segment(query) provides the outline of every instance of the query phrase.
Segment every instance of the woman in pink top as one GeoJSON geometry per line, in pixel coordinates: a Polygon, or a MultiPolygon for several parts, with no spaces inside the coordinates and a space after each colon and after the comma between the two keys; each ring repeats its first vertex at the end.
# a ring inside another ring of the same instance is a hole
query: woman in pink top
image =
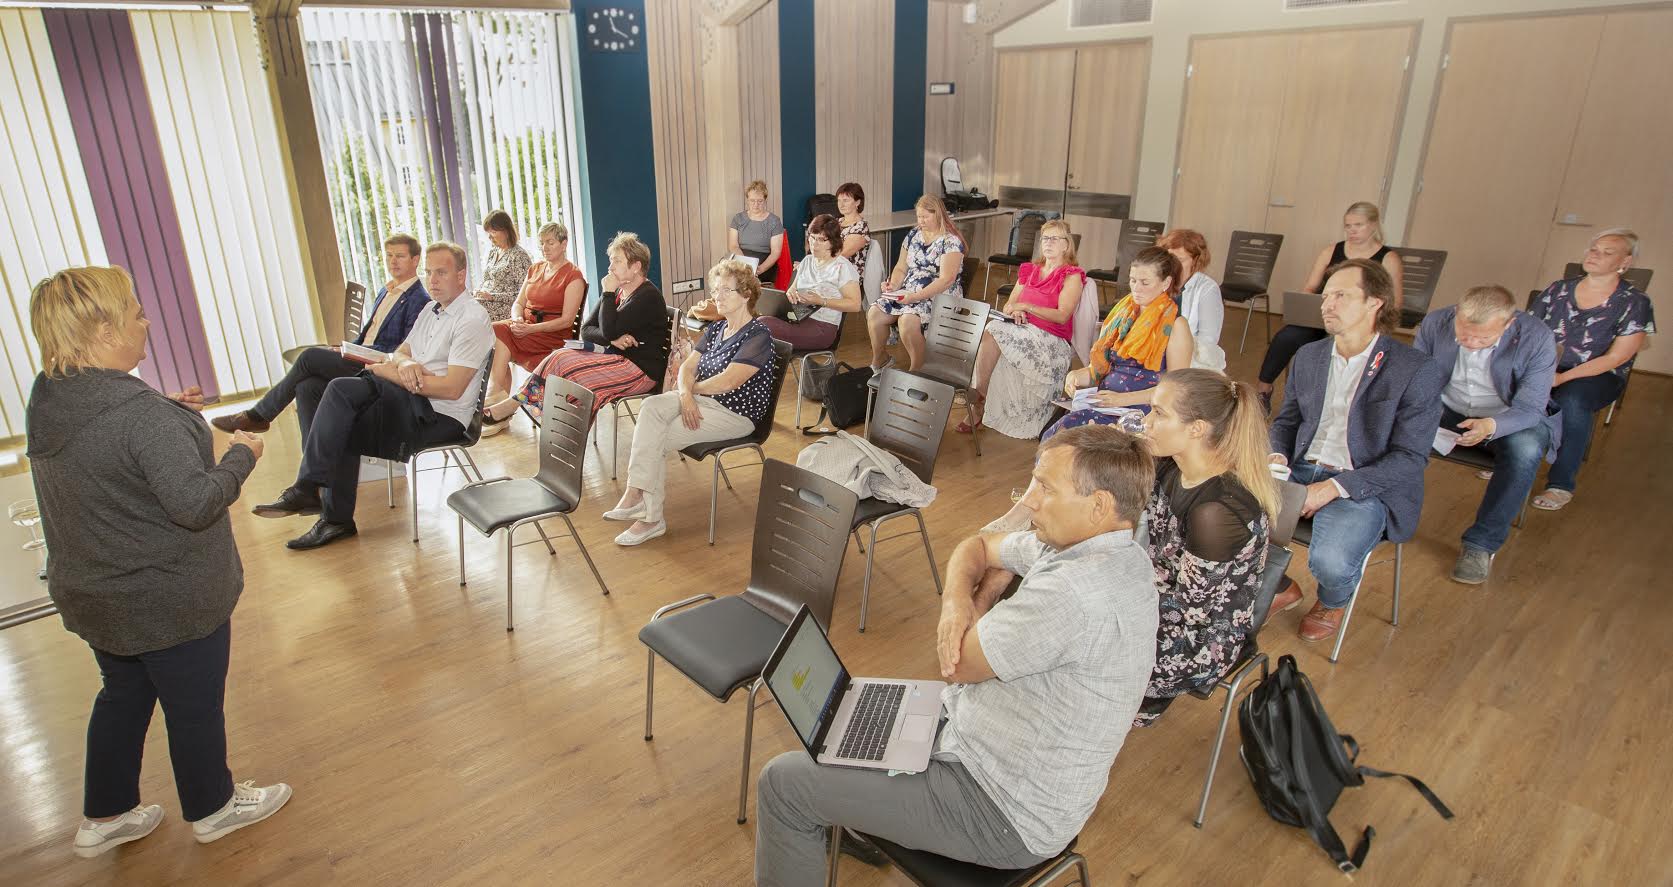
{"type": "Polygon", "coordinates": [[[1071,319],[1085,286],[1085,273],[1078,265],[1069,225],[1060,219],[1045,222],[1040,231],[1041,264],[1025,263],[1019,271],[1017,286],[1002,311],[1006,318],[990,320],[984,332],[977,356],[966,420],[956,427],[961,434],[984,426],[1018,439],[1036,439],[1053,412],[1052,397],[1061,390],[1072,359],[1071,319]]]}

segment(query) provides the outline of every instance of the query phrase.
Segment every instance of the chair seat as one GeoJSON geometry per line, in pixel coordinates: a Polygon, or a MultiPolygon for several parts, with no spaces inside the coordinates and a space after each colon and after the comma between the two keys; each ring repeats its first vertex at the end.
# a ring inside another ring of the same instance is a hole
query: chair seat
{"type": "Polygon", "coordinates": [[[489,534],[531,517],[561,513],[571,513],[577,505],[560,497],[532,478],[522,478],[461,489],[448,496],[446,503],[468,523],[484,534],[489,534]]]}
{"type": "Polygon", "coordinates": [[[1017,887],[1028,883],[1038,874],[1055,863],[1063,854],[1072,851],[1078,839],[1072,840],[1066,848],[1056,856],[1030,868],[1014,870],[996,869],[904,847],[881,838],[867,835],[867,839],[876,845],[900,869],[916,882],[927,887],[1017,887]]]}
{"type": "Polygon", "coordinates": [[[718,441],[702,442],[683,448],[680,452],[688,458],[699,461],[711,455],[732,447],[746,446],[756,442],[753,435],[744,437],[718,441]]]}
{"type": "Polygon", "coordinates": [[[741,596],[733,595],[675,612],[646,624],[639,633],[639,639],[672,666],[682,672],[718,700],[725,701],[733,691],[758,677],[788,626],[753,606],[741,596]]]}
{"type": "Polygon", "coordinates": [[[298,360],[302,353],[312,348],[321,347],[328,347],[322,344],[310,344],[308,345],[300,345],[286,350],[281,353],[282,359],[287,366],[292,365],[298,360]]]}
{"type": "Polygon", "coordinates": [[[1312,519],[1304,517],[1299,519],[1291,537],[1293,541],[1304,546],[1310,546],[1311,536],[1312,519]]]}
{"type": "Polygon", "coordinates": [[[1119,277],[1118,271],[1113,269],[1108,270],[1091,270],[1086,272],[1086,276],[1094,280],[1112,283],[1119,283],[1119,277]]]}
{"type": "Polygon", "coordinates": [[[1258,297],[1266,296],[1266,290],[1240,286],[1236,284],[1222,284],[1221,289],[1221,296],[1223,301],[1237,303],[1244,303],[1258,297]]]}
{"type": "Polygon", "coordinates": [[[1007,283],[998,287],[996,291],[999,296],[1008,296],[1015,290],[1015,285],[1007,283]]]}
{"type": "Polygon", "coordinates": [[[1439,459],[1480,469],[1493,470],[1496,464],[1493,454],[1485,448],[1480,446],[1456,446],[1445,456],[1434,454],[1439,459]]]}
{"type": "Polygon", "coordinates": [[[1018,267],[1029,259],[1009,254],[996,254],[988,256],[987,261],[991,264],[996,264],[1011,267],[1018,267]]]}
{"type": "Polygon", "coordinates": [[[873,497],[869,497],[859,501],[856,508],[853,526],[857,528],[875,519],[889,515],[911,510],[911,506],[891,502],[873,497]]]}
{"type": "Polygon", "coordinates": [[[707,321],[696,318],[688,314],[682,315],[682,327],[687,330],[695,332],[703,332],[711,321],[707,321]]]}

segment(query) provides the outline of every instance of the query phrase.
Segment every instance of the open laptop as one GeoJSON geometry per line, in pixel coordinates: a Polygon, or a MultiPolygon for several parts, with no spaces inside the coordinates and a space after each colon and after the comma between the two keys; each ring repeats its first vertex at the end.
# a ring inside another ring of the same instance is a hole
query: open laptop
{"type": "Polygon", "coordinates": [[[919,773],[927,769],[939,719],[944,682],[862,678],[851,678],[808,606],[802,605],[762,672],[765,682],[811,756],[822,765],[919,773]]]}
{"type": "Polygon", "coordinates": [[[1286,291],[1283,295],[1284,319],[1286,324],[1308,328],[1325,330],[1322,318],[1322,294],[1286,291]]]}

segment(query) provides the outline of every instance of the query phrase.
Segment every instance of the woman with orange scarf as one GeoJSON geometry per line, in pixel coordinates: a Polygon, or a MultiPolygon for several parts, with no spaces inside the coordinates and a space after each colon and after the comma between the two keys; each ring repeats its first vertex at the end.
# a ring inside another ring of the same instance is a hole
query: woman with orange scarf
{"type": "MultiPolygon", "coordinates": [[[[1129,274],[1130,293],[1118,302],[1106,317],[1090,353],[1090,366],[1069,372],[1064,391],[1071,397],[1078,388],[1097,387],[1096,403],[1102,408],[1129,407],[1146,413],[1161,375],[1170,367],[1183,368],[1191,366],[1194,345],[1188,326],[1180,315],[1176,297],[1180,289],[1181,264],[1165,249],[1153,247],[1141,251],[1131,263],[1129,274]]],[[[1043,441],[1061,430],[1088,424],[1116,424],[1119,417],[1091,408],[1069,412],[1042,435],[1043,441]]]]}

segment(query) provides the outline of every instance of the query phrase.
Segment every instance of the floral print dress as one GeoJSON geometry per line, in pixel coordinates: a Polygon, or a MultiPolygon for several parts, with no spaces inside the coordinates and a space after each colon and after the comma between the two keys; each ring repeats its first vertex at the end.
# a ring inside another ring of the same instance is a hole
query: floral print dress
{"type": "Polygon", "coordinates": [[[1149,529],[1148,552],[1156,573],[1160,605],[1156,661],[1135,726],[1144,726],[1156,719],[1174,698],[1196,688],[1213,685],[1239,657],[1253,623],[1254,604],[1266,558],[1269,523],[1256,498],[1230,474],[1213,477],[1192,488],[1184,486],[1177,464],[1170,457],[1158,460],[1157,480],[1144,516],[1149,529]]]}
{"type": "MultiPolygon", "coordinates": [[[[1531,304],[1529,313],[1544,322],[1554,333],[1559,352],[1558,370],[1567,370],[1601,356],[1610,348],[1616,338],[1640,333],[1655,334],[1653,305],[1648,295],[1622,280],[1604,303],[1589,309],[1580,308],[1576,300],[1576,290],[1581,278],[1557,280],[1546,288],[1531,304]]],[[[1630,360],[1611,370],[1618,378],[1625,379],[1634,362],[1630,360]]]]}

